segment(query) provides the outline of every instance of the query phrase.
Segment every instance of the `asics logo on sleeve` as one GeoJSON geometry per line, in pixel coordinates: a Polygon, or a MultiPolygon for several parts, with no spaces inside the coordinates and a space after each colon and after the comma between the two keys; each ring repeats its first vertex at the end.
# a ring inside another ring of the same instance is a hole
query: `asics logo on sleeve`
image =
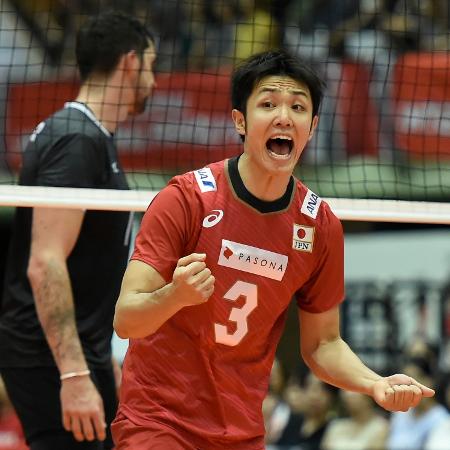
{"type": "Polygon", "coordinates": [[[35,141],[39,133],[43,130],[46,125],[46,123],[44,122],[40,122],[36,127],[30,137],[30,141],[33,142],[35,141]]]}
{"type": "Polygon", "coordinates": [[[223,217],[224,214],[222,210],[212,210],[212,214],[209,215],[204,218],[203,223],[203,227],[208,228],[212,227],[219,223],[223,217]]]}

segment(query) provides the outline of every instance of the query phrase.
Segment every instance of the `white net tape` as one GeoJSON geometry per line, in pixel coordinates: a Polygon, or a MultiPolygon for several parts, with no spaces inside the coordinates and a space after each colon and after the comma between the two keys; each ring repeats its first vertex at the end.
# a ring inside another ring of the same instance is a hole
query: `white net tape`
{"type": "MultiPolygon", "coordinates": [[[[159,191],[150,191],[93,189],[6,185],[0,185],[0,206],[45,207],[132,211],[145,211],[159,191]]],[[[364,221],[396,222],[450,224],[450,203],[364,199],[325,198],[334,212],[341,220],[364,221]]]]}

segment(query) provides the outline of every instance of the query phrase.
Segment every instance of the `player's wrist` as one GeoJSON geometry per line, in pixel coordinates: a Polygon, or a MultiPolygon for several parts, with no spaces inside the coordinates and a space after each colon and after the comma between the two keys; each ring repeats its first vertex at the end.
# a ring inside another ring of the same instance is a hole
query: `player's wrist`
{"type": "Polygon", "coordinates": [[[90,374],[91,373],[89,369],[83,369],[85,370],[61,372],[60,376],[60,380],[61,382],[78,378],[89,376],[90,374]]]}
{"type": "Polygon", "coordinates": [[[173,308],[175,312],[187,306],[192,306],[189,302],[189,298],[183,293],[183,289],[178,285],[172,281],[172,282],[168,284],[162,288],[164,291],[165,303],[173,308]]]}

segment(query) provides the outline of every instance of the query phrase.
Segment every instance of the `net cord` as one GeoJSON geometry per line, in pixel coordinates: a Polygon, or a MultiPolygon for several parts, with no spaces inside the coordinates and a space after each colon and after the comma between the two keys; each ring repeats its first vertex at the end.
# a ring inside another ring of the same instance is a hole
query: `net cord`
{"type": "MultiPolygon", "coordinates": [[[[126,211],[145,211],[159,191],[137,190],[118,190],[54,187],[7,185],[0,185],[0,206],[40,207],[57,208],[126,211]]],[[[379,222],[427,223],[432,224],[450,224],[450,203],[368,199],[324,198],[334,212],[341,220],[379,222]]]]}

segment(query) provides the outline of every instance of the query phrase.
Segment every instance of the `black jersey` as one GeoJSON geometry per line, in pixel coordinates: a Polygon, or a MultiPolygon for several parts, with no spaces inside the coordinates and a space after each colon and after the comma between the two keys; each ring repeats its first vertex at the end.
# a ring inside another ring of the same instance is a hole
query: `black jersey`
{"type": "MultiPolygon", "coordinates": [[[[77,328],[88,364],[99,367],[110,362],[112,329],[115,302],[118,296],[122,277],[127,263],[131,214],[124,212],[86,210],[78,239],[67,261],[73,291],[77,328]]],[[[90,109],[78,102],[70,102],[35,129],[25,150],[19,184],[33,186],[55,186],[112,189],[128,189],[126,179],[118,161],[116,148],[112,136],[96,119],[90,109]]],[[[54,360],[37,316],[31,289],[26,273],[30,253],[32,208],[17,208],[14,219],[13,234],[8,257],[0,316],[0,367],[25,367],[54,365],[54,360]]]]}

